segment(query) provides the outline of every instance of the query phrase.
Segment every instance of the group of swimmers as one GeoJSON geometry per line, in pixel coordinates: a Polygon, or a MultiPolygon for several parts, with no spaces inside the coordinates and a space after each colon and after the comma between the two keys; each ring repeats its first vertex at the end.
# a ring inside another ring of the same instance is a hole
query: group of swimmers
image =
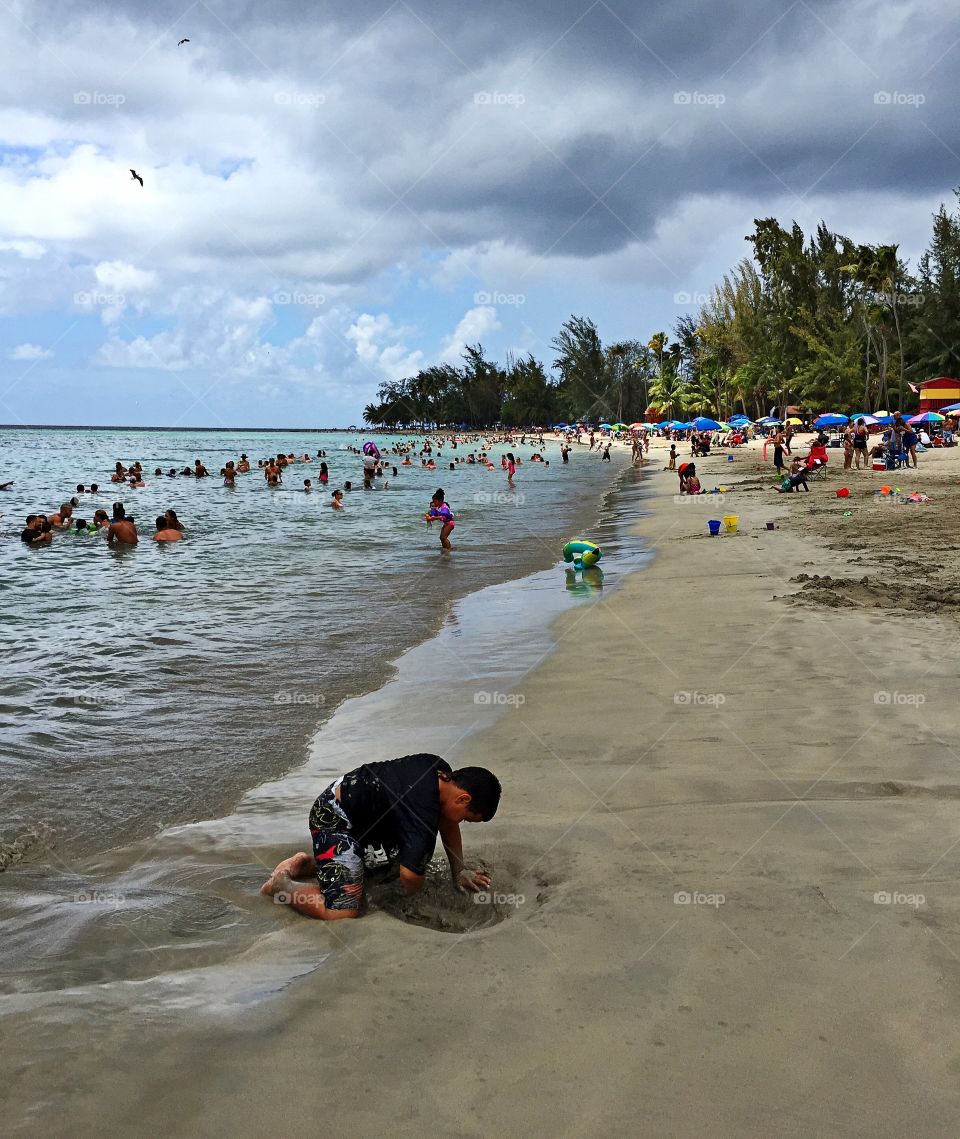
{"type": "MultiPolygon", "coordinates": [[[[94,511],[92,521],[77,516],[82,495],[99,495],[98,483],[80,484],[76,488],[76,495],[52,514],[30,514],[20,537],[30,547],[49,546],[55,532],[105,536],[110,545],[132,546],[140,542],[135,519],[127,514],[123,502],[114,502],[111,517],[104,508],[94,511]]],[[[435,470],[446,446],[453,452],[459,446],[475,445],[466,455],[454,455],[449,462],[451,472],[461,465],[497,469],[487,448],[496,443],[515,442],[509,433],[492,441],[483,437],[441,436],[423,441],[418,456],[423,469],[435,470]]],[[[319,450],[315,457],[309,454],[279,453],[256,462],[268,486],[281,487],[285,471],[296,463],[320,462],[316,481],[325,488],[331,478],[324,450],[319,450]]],[[[363,457],[363,489],[389,488],[388,472],[397,479],[399,470],[370,443],[363,450],[349,446],[347,450],[363,457]]],[[[450,540],[456,522],[443,490],[438,488],[425,515],[426,524],[440,523],[440,545],[445,550],[453,549],[450,540]]],[[[128,466],[118,459],[110,482],[134,489],[146,487],[144,464],[137,460],[128,466]]],[[[162,543],[182,540],[184,528],[173,509],[156,518],[153,540],[162,543]]],[[[199,457],[189,466],[154,469],[154,478],[208,478],[211,473],[199,457]]],[[[219,471],[225,487],[236,487],[238,475],[250,473],[253,465],[245,452],[238,461],[228,460],[219,471]]],[[[417,453],[417,442],[396,442],[386,454],[395,457],[399,466],[412,467],[417,453]]],[[[528,461],[550,466],[542,433],[532,433],[529,443],[536,449],[528,461]]],[[[508,484],[513,487],[516,470],[523,460],[511,451],[501,455],[500,467],[506,472],[508,484]]],[[[328,506],[337,512],[345,509],[344,492],[354,490],[352,481],[345,481],[342,489],[333,489],[328,506]]],[[[302,490],[310,495],[315,490],[312,478],[304,478],[302,490]]],[[[570,445],[561,442],[562,462],[569,462],[570,445]]],[[[527,444],[526,432],[518,442],[527,444]]]]}
{"type": "MultiPolygon", "coordinates": [[[[31,514],[27,516],[25,527],[21,533],[21,541],[33,548],[42,548],[52,543],[54,533],[66,533],[79,536],[99,535],[105,536],[109,545],[129,546],[138,544],[139,538],[134,518],[126,515],[124,504],[117,501],[112,506],[112,519],[103,508],[95,510],[92,521],[73,516],[80,500],[75,496],[67,503],[62,503],[58,510],[50,514],[31,514]]],[[[171,508],[155,519],[154,541],[164,543],[181,540],[185,528],[175,513],[171,508]]],[[[92,484],[90,493],[97,494],[96,484],[92,484]]],[[[83,493],[81,484],[77,489],[83,493]]]]}

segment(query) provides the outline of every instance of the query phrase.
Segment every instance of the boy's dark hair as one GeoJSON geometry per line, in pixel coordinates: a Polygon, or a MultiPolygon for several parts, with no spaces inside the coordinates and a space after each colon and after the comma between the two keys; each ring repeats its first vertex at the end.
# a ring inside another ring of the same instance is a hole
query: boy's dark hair
{"type": "Polygon", "coordinates": [[[483,821],[490,821],[495,815],[498,808],[502,790],[500,782],[489,770],[479,767],[468,767],[453,772],[450,778],[453,783],[471,795],[471,809],[482,816],[483,821]]]}
{"type": "Polygon", "coordinates": [[[168,528],[167,520],[165,516],[161,515],[156,518],[155,521],[156,527],[158,531],[164,530],[168,528]]]}

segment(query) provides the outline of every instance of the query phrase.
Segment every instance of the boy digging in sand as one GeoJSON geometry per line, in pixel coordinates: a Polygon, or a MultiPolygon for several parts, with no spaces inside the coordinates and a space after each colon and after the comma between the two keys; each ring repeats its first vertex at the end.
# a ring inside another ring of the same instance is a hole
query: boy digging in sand
{"type": "Polygon", "coordinates": [[[362,901],[365,868],[398,861],[400,881],[407,895],[421,891],[439,832],[456,889],[475,893],[490,888],[489,874],[465,867],[459,823],[489,821],[498,810],[501,783],[487,769],[472,767],[453,772],[445,760],[434,754],[416,754],[390,761],[365,764],[333,782],[315,801],[309,819],[314,853],[298,853],[280,863],[260,891],[290,905],[300,913],[326,921],[358,917],[362,901]],[[315,874],[315,883],[298,880],[315,874]]]}

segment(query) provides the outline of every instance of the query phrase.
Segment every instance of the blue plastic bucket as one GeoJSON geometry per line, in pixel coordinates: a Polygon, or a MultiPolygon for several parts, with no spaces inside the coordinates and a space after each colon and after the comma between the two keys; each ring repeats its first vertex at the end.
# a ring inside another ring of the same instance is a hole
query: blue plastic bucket
{"type": "Polygon", "coordinates": [[[711,536],[718,536],[722,524],[721,520],[709,520],[708,523],[709,531],[711,536]]]}

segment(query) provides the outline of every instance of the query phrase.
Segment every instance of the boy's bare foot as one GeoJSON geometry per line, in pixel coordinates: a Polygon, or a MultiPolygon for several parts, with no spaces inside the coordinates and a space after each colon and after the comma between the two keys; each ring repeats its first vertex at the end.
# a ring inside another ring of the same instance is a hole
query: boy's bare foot
{"type": "Polygon", "coordinates": [[[288,885],[291,878],[295,878],[305,873],[313,864],[313,859],[311,855],[303,852],[299,852],[293,856],[279,863],[268,879],[261,887],[260,892],[271,897],[281,886],[281,880],[288,885]]]}

